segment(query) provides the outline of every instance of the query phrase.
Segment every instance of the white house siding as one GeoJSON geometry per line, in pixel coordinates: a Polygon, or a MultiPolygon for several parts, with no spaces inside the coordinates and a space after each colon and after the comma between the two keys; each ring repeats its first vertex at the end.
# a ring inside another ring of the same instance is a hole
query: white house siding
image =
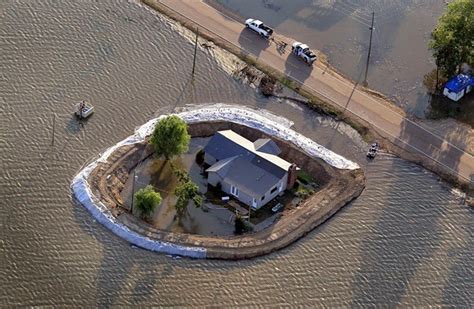
{"type": "Polygon", "coordinates": [[[239,194],[237,197],[232,194],[231,193],[231,185],[229,184],[224,181],[221,183],[222,189],[222,190],[231,196],[248,205],[252,205],[252,203],[253,197],[244,192],[240,190],[241,189],[237,187],[237,189],[239,189],[239,194]]]}
{"type": "Polygon", "coordinates": [[[277,189],[274,193],[270,193],[271,191],[275,186],[271,188],[265,194],[265,196],[263,200],[261,200],[261,196],[257,198],[257,209],[263,206],[274,198],[281,192],[285,190],[286,190],[287,185],[288,173],[286,173],[284,177],[276,184],[277,189]],[[282,189],[281,191],[279,190],[280,184],[282,185],[282,189]]]}
{"type": "Polygon", "coordinates": [[[274,186],[267,191],[264,196],[264,200],[261,200],[262,195],[258,196],[252,196],[246,193],[239,188],[239,196],[237,197],[231,194],[231,185],[222,180],[218,174],[214,172],[209,172],[208,177],[208,183],[213,186],[216,186],[219,182],[221,185],[221,190],[230,196],[231,196],[248,205],[253,205],[253,200],[255,197],[256,203],[256,210],[263,206],[277,196],[279,193],[286,190],[287,185],[288,173],[286,173],[282,179],[274,186]],[[278,188],[274,193],[270,193],[275,186],[278,188]],[[280,190],[280,184],[281,186],[281,191],[280,190]]]}
{"type": "Polygon", "coordinates": [[[207,164],[212,166],[217,161],[214,157],[210,155],[206,152],[204,156],[204,160],[207,164]]]}

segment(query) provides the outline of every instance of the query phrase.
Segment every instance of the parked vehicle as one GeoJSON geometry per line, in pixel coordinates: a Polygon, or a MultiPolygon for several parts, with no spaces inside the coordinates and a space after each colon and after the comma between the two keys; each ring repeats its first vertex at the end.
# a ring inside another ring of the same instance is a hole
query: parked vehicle
{"type": "Polygon", "coordinates": [[[446,83],[443,91],[443,95],[454,101],[460,100],[463,96],[471,91],[474,87],[474,76],[467,74],[460,74],[455,76],[446,83]]]}
{"type": "Polygon", "coordinates": [[[305,61],[308,65],[312,65],[315,60],[316,62],[317,56],[310,50],[309,46],[300,42],[294,42],[292,45],[292,53],[298,57],[299,57],[305,61]]]}
{"type": "Polygon", "coordinates": [[[267,38],[268,40],[273,33],[273,29],[265,25],[262,21],[253,19],[247,19],[245,22],[245,26],[250,29],[256,32],[263,37],[267,38]]]}

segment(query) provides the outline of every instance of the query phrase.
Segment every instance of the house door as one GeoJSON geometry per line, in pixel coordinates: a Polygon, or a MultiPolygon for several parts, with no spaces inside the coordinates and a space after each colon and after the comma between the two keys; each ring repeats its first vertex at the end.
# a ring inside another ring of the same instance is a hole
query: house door
{"type": "Polygon", "coordinates": [[[237,189],[235,186],[231,185],[231,194],[237,197],[238,197],[239,193],[238,187],[237,189]]]}

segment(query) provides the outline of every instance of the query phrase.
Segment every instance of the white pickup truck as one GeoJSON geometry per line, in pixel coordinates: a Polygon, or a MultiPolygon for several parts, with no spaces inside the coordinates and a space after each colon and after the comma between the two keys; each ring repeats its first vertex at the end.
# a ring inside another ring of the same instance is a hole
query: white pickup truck
{"type": "Polygon", "coordinates": [[[309,65],[312,65],[315,60],[316,62],[317,57],[316,56],[309,48],[309,46],[300,42],[296,42],[292,44],[292,53],[301,58],[309,65]]]}
{"type": "Polygon", "coordinates": [[[256,32],[262,36],[268,39],[272,35],[273,31],[274,30],[267,26],[261,21],[253,19],[247,19],[245,22],[245,26],[250,29],[256,32]]]}

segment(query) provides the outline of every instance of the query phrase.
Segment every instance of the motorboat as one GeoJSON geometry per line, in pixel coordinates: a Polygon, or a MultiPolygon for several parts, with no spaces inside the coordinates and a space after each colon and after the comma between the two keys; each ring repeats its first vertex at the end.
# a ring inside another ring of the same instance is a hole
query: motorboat
{"type": "Polygon", "coordinates": [[[379,149],[379,147],[378,143],[374,142],[376,143],[372,143],[367,153],[367,157],[370,159],[371,159],[375,158],[379,149]]]}
{"type": "Polygon", "coordinates": [[[92,115],[94,111],[94,107],[89,103],[83,100],[83,101],[80,102],[76,104],[75,109],[75,115],[80,119],[85,119],[92,115]]]}

